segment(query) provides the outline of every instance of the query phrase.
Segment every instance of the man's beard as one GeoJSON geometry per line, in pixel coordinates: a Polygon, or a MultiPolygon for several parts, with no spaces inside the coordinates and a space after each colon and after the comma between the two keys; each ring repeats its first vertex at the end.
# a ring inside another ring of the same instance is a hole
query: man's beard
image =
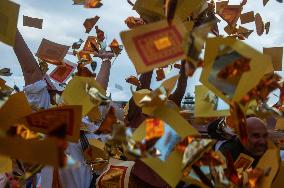
{"type": "Polygon", "coordinates": [[[267,146],[265,145],[260,145],[262,146],[255,147],[254,151],[249,151],[252,152],[253,155],[258,157],[263,155],[267,149],[267,146]]]}

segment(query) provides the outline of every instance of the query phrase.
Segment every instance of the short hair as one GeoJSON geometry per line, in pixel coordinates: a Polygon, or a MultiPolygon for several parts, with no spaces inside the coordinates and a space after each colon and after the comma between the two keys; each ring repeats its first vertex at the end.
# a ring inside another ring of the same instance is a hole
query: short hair
{"type": "Polygon", "coordinates": [[[218,140],[223,139],[222,135],[219,133],[218,129],[218,125],[224,121],[224,119],[222,118],[220,118],[210,123],[207,128],[207,132],[210,138],[216,139],[218,140]]]}

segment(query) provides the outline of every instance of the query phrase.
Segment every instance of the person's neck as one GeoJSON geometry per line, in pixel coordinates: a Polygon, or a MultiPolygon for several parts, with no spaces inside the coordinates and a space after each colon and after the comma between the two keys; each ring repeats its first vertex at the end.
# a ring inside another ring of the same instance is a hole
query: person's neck
{"type": "Polygon", "coordinates": [[[258,155],[254,155],[256,154],[250,151],[246,148],[243,146],[244,148],[245,154],[246,154],[252,157],[257,160],[261,158],[262,157],[258,155]]]}

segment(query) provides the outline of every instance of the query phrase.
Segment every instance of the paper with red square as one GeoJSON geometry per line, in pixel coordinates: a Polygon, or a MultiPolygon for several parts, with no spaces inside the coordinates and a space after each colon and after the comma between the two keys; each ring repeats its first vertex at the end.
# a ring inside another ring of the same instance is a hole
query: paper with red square
{"type": "Polygon", "coordinates": [[[181,56],[184,54],[184,50],[182,47],[182,37],[178,31],[175,26],[169,26],[164,28],[137,36],[133,38],[133,41],[137,50],[137,51],[142,58],[145,65],[151,65],[160,63],[168,59],[169,59],[181,56]],[[161,48],[157,47],[156,42],[163,39],[167,39],[171,43],[165,48],[161,48]]]}
{"type": "Polygon", "coordinates": [[[46,39],[43,39],[36,54],[36,56],[45,61],[51,64],[58,65],[62,65],[62,62],[68,51],[70,47],[65,45],[63,45],[50,41],[46,39]]]}
{"type": "Polygon", "coordinates": [[[186,39],[188,36],[187,30],[183,22],[180,21],[177,17],[170,25],[167,20],[163,20],[156,22],[140,26],[134,29],[122,32],[121,33],[121,38],[124,46],[131,60],[135,67],[137,74],[148,72],[156,68],[160,68],[168,65],[175,62],[186,58],[186,39]]]}
{"type": "Polygon", "coordinates": [[[253,158],[245,154],[241,153],[238,157],[234,164],[235,168],[238,169],[242,168],[244,171],[249,168],[252,164],[254,160],[253,158]]]}
{"type": "Polygon", "coordinates": [[[77,142],[79,138],[80,123],[82,116],[82,107],[78,105],[73,105],[71,106],[66,106],[54,108],[49,109],[40,111],[29,115],[24,118],[25,120],[26,126],[33,131],[39,132],[44,134],[48,134],[63,125],[66,125],[66,139],[73,142],[77,142]]]}
{"type": "Polygon", "coordinates": [[[73,63],[65,59],[64,61],[64,65],[60,66],[57,66],[57,68],[53,70],[51,74],[49,75],[52,79],[56,81],[56,82],[63,83],[70,78],[70,77],[75,70],[76,68],[76,64],[73,63]]]}
{"type": "Polygon", "coordinates": [[[109,163],[105,171],[97,178],[96,183],[96,187],[99,188],[113,187],[120,188],[128,188],[130,174],[134,164],[136,163],[133,161],[123,161],[112,158],[110,158],[109,163]]]}

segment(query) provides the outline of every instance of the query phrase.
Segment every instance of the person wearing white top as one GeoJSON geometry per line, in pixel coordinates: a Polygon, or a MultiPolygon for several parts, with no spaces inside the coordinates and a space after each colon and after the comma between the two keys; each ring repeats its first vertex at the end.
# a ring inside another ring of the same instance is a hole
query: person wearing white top
{"type": "MultiPolygon", "coordinates": [[[[29,49],[22,36],[18,29],[17,31],[15,45],[14,50],[22,69],[25,81],[24,91],[30,104],[36,108],[47,109],[50,107],[50,96],[47,89],[47,83],[43,80],[43,76],[33,55],[29,49]]],[[[66,188],[89,188],[91,181],[93,177],[92,172],[90,168],[85,162],[81,145],[80,141],[77,143],[70,143],[66,150],[66,154],[79,163],[79,165],[72,167],[61,168],[59,171],[60,180],[61,185],[66,188]]],[[[108,86],[111,63],[108,59],[102,63],[102,65],[98,77],[97,82],[101,84],[104,89],[108,86]]],[[[40,186],[43,188],[51,188],[53,179],[53,167],[45,166],[40,173],[40,186]]],[[[86,135],[87,138],[99,138],[104,141],[108,139],[108,135],[95,135],[91,133],[86,135]]],[[[87,118],[83,118],[82,121],[88,124],[90,129],[95,129],[100,126],[89,122],[87,118]]],[[[5,174],[0,177],[0,186],[6,184],[5,174]]]]}

